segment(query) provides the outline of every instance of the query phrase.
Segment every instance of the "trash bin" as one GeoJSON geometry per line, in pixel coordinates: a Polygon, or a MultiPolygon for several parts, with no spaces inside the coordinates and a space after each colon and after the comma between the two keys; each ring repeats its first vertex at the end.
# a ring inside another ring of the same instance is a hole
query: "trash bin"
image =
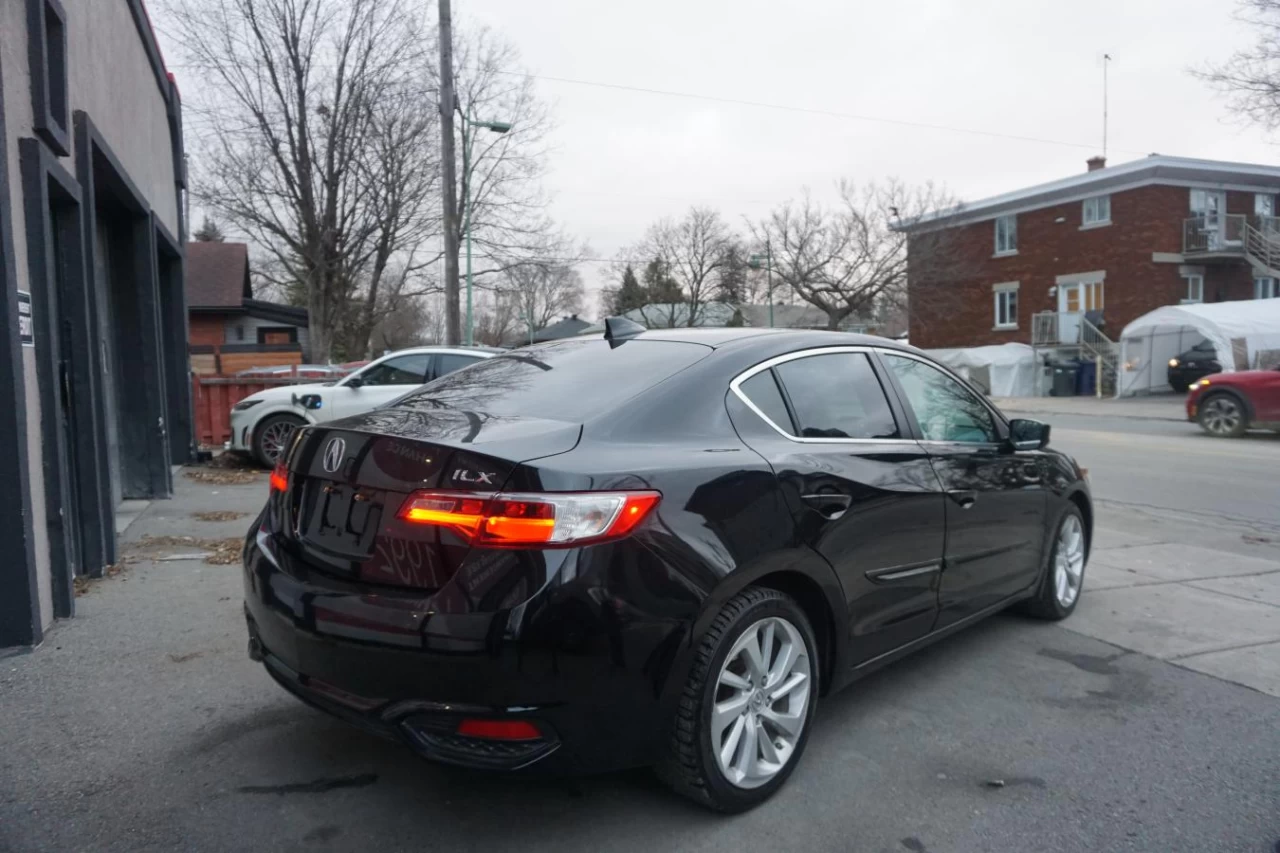
{"type": "Polygon", "coordinates": [[[1082,361],[1079,365],[1076,392],[1078,395],[1089,396],[1094,396],[1096,392],[1097,368],[1096,362],[1090,361],[1082,361]]]}
{"type": "Polygon", "coordinates": [[[1050,395],[1057,397],[1076,396],[1079,363],[1074,361],[1056,361],[1050,363],[1051,380],[1050,395]]]}

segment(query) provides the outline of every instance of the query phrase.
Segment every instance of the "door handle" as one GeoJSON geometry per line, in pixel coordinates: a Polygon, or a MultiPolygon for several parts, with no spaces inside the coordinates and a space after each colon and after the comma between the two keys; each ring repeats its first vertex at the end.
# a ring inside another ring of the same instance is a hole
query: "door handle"
{"type": "Polygon", "coordinates": [[[822,515],[833,520],[843,515],[851,507],[852,499],[850,495],[837,493],[802,494],[801,499],[822,515]]]}
{"type": "Polygon", "coordinates": [[[976,503],[978,495],[976,491],[970,490],[948,490],[947,495],[963,509],[969,509],[976,503]]]}

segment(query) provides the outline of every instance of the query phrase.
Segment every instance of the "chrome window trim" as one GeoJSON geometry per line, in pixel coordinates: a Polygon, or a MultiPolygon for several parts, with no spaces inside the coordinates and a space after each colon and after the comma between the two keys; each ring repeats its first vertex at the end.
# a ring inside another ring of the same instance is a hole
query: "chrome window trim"
{"type": "MultiPolygon", "coordinates": [[[[919,446],[914,438],[831,438],[801,437],[793,435],[772,421],[741,389],[741,384],[758,374],[784,363],[802,358],[839,353],[860,353],[868,355],[876,351],[897,351],[862,345],[845,345],[813,348],[779,355],[751,367],[736,376],[730,383],[730,390],[751,410],[783,437],[793,442],[802,444],[881,445],[890,444],[919,446]]],[[[888,399],[888,390],[881,387],[892,412],[892,406],[888,399]]],[[[895,423],[901,432],[903,425],[896,424],[896,416],[895,423]]]]}

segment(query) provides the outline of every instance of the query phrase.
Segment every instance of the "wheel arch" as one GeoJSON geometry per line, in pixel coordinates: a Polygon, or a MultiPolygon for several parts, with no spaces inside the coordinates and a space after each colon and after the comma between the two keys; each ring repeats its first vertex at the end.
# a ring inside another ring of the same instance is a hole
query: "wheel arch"
{"type": "Polygon", "coordinates": [[[1238,402],[1242,407],[1246,416],[1246,427],[1255,420],[1255,411],[1247,395],[1236,388],[1228,385],[1211,385],[1208,390],[1204,392],[1198,404],[1198,409],[1203,409],[1204,404],[1216,396],[1224,395],[1229,396],[1238,402]]]}

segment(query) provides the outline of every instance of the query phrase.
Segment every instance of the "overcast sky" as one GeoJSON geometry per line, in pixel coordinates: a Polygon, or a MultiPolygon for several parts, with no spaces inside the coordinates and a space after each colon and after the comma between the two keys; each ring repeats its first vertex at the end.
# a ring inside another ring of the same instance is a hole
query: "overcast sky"
{"type": "MultiPolygon", "coordinates": [[[[1250,30],[1236,19],[1233,0],[924,0],[920,2],[870,3],[845,0],[643,0],[454,0],[457,23],[486,23],[514,43],[557,119],[548,189],[556,196],[552,214],[604,259],[636,239],[650,222],[697,204],[717,207],[735,226],[808,188],[825,195],[841,176],[860,181],[896,176],[910,182],[937,181],[966,201],[1084,171],[1086,158],[1100,152],[1102,133],[1102,54],[1111,53],[1109,163],[1121,162],[1152,153],[1271,163],[1277,154],[1262,132],[1231,121],[1222,97],[1188,73],[1251,42],[1250,30]],[[564,80],[710,96],[706,99],[631,91],[564,80]],[[726,102],[716,98],[824,111],[836,116],[726,102]],[[985,131],[971,133],[901,123],[985,131]]],[[[605,263],[583,268],[592,289],[604,283],[605,263]]]]}

